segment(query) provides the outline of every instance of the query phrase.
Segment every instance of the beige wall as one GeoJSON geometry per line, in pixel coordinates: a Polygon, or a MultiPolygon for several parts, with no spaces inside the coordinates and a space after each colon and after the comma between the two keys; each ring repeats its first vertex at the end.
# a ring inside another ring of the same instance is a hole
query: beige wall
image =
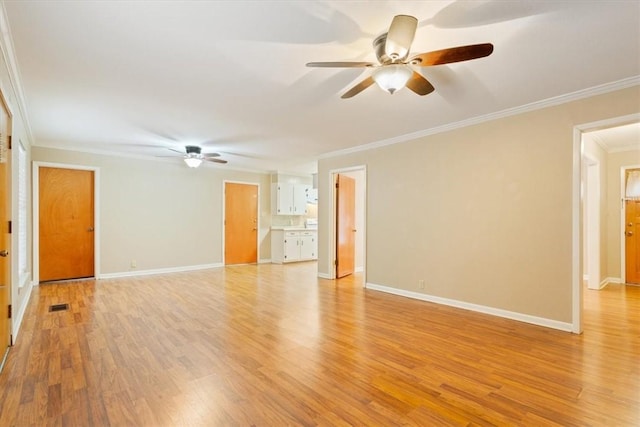
{"type": "Polygon", "coordinates": [[[621,242],[622,233],[621,224],[621,202],[623,195],[621,192],[621,168],[624,166],[636,166],[640,165],[640,151],[625,151],[627,152],[611,153],[607,155],[607,219],[606,223],[607,239],[602,241],[606,243],[606,251],[608,255],[607,277],[615,281],[623,277],[621,266],[621,253],[622,255],[621,242]]]}
{"type": "MultiPolygon", "coordinates": [[[[634,87],[618,91],[422,138],[410,142],[319,160],[319,200],[326,199],[330,193],[329,170],[359,165],[367,165],[367,203],[366,270],[369,283],[490,307],[567,323],[572,322],[572,216],[573,128],[577,125],[640,112],[640,89],[634,87]],[[418,280],[425,280],[425,290],[418,291],[418,280]]],[[[330,204],[320,204],[319,209],[319,273],[328,274],[330,267],[328,225],[331,220],[330,204]]]]}
{"type": "Polygon", "coordinates": [[[99,203],[100,207],[100,273],[104,274],[217,264],[222,262],[223,234],[223,180],[260,184],[260,240],[259,251],[261,259],[270,259],[269,228],[271,224],[269,175],[234,171],[228,169],[204,167],[189,169],[180,161],[170,162],[135,159],[37,147],[32,147],[34,161],[99,167],[100,173],[99,203]],[[136,260],[137,268],[131,269],[131,260],[136,260]]]}
{"type": "MultiPolygon", "coordinates": [[[[598,166],[593,166],[599,168],[600,184],[599,192],[600,198],[600,270],[598,281],[599,284],[606,280],[608,276],[608,255],[607,245],[608,233],[607,220],[609,208],[607,194],[608,190],[607,183],[607,177],[608,173],[607,164],[607,154],[604,149],[591,138],[588,133],[583,136],[583,145],[584,153],[590,160],[598,163],[598,166]]],[[[586,220],[583,223],[583,251],[586,257],[587,248],[586,241],[588,224],[586,220]]],[[[586,168],[588,167],[589,159],[582,164],[583,191],[586,187],[586,168]]],[[[585,259],[583,262],[583,272],[588,273],[588,264],[585,259]]],[[[582,202],[583,213],[586,213],[585,198],[584,196],[582,202]]]]}

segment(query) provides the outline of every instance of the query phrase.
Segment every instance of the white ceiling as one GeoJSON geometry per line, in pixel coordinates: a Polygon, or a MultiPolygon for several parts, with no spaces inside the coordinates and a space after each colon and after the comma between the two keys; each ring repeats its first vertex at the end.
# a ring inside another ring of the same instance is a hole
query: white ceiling
{"type": "Polygon", "coordinates": [[[166,147],[207,143],[206,151],[220,151],[230,164],[210,166],[311,173],[318,157],[324,154],[431,129],[614,82],[637,79],[640,74],[640,1],[381,1],[371,2],[359,1],[199,1],[3,1],[16,54],[31,129],[35,145],[150,156],[170,154],[166,147]],[[416,53],[469,44],[492,42],[496,48],[491,56],[469,62],[422,68],[420,72],[434,84],[435,92],[422,98],[407,90],[390,95],[373,86],[352,99],[343,100],[339,96],[369,73],[361,69],[312,69],[304,66],[308,61],[376,61],[370,42],[386,30],[395,14],[411,14],[420,20],[412,51],[416,53]]]}
{"type": "Polygon", "coordinates": [[[640,123],[632,123],[626,125],[608,128],[585,133],[585,137],[591,139],[600,145],[606,151],[610,153],[628,151],[638,151],[638,159],[640,162],[640,123]]]}

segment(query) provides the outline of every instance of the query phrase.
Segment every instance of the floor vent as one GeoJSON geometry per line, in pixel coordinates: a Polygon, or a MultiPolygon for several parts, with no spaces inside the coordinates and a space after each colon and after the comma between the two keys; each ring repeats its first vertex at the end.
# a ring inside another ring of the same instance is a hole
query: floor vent
{"type": "Polygon", "coordinates": [[[55,304],[50,306],[49,308],[49,312],[53,312],[62,311],[68,310],[69,306],[67,303],[62,303],[64,304],[55,304]]]}

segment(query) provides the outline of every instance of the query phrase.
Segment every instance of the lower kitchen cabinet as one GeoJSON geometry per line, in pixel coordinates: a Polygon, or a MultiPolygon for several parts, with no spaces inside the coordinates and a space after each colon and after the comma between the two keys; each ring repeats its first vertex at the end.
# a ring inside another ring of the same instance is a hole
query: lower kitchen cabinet
{"type": "Polygon", "coordinates": [[[317,260],[317,230],[276,230],[272,229],[271,234],[271,255],[273,263],[283,263],[299,261],[317,260]]]}

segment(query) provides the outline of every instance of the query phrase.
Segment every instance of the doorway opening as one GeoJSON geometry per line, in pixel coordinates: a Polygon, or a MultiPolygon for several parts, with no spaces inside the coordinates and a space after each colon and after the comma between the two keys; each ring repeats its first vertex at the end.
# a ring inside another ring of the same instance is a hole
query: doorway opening
{"type": "Polygon", "coordinates": [[[619,242],[622,237],[621,228],[624,224],[623,213],[623,194],[618,183],[617,172],[621,166],[633,163],[640,164],[640,147],[638,135],[640,131],[640,113],[574,126],[573,155],[572,233],[572,333],[582,333],[583,327],[584,292],[600,289],[610,283],[624,283],[624,268],[619,269],[625,257],[618,248],[624,244],[619,242]],[[583,286],[586,279],[587,287],[583,286]],[[621,212],[620,217],[616,211],[621,212]]]}

